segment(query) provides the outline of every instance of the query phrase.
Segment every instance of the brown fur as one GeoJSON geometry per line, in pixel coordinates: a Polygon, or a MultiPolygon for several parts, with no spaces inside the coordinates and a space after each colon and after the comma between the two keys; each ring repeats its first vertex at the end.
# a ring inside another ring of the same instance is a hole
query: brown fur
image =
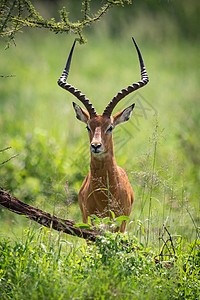
{"type": "MultiPolygon", "coordinates": [[[[101,144],[102,146],[102,153],[97,153],[91,152],[90,170],[81,187],[78,197],[79,204],[82,214],[82,218],[84,223],[88,222],[88,216],[94,214],[100,217],[105,217],[110,215],[109,210],[113,211],[116,217],[124,215],[129,217],[134,199],[132,189],[125,171],[116,164],[114,153],[112,133],[107,133],[106,130],[110,125],[114,126],[119,123],[119,118],[122,112],[121,112],[110,118],[100,115],[90,119],[87,112],[81,108],[83,115],[80,117],[76,117],[80,120],[88,124],[91,130],[89,133],[90,140],[90,144],[96,145],[101,144]]],[[[126,222],[123,222],[119,229],[121,232],[125,231],[126,222]]]]}

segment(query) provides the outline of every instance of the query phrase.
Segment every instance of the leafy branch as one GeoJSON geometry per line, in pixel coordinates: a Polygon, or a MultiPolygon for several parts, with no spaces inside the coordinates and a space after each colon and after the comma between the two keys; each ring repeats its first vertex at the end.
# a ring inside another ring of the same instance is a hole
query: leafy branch
{"type": "Polygon", "coordinates": [[[14,39],[16,33],[20,31],[25,27],[38,28],[44,28],[54,32],[55,33],[67,33],[72,32],[77,35],[81,43],[85,43],[85,39],[83,35],[83,29],[88,26],[100,20],[111,8],[115,6],[119,6],[123,7],[125,3],[131,4],[131,0],[104,0],[99,8],[96,12],[92,14],[90,10],[90,4],[93,0],[84,0],[82,4],[82,10],[81,8],[82,17],[82,21],[71,22],[68,17],[69,12],[67,12],[65,7],[58,11],[59,15],[59,20],[57,23],[54,17],[49,20],[42,17],[36,9],[30,0],[2,0],[0,6],[0,37],[9,37],[10,41],[14,39]]]}

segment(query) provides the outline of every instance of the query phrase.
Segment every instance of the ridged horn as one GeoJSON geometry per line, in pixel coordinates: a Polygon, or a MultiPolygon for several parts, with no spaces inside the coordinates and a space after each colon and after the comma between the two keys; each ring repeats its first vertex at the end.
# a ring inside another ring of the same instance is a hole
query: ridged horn
{"type": "Polygon", "coordinates": [[[71,49],[66,65],[64,70],[61,76],[58,81],[58,85],[72,94],[76,97],[81,101],[88,111],[90,115],[90,118],[94,117],[98,114],[97,113],[91,102],[87,98],[82,92],[70,84],[66,82],[69,72],[72,56],[76,41],[77,40],[75,40],[71,49]]]}
{"type": "Polygon", "coordinates": [[[129,94],[142,87],[146,85],[149,81],[149,80],[144,63],[141,53],[133,37],[132,38],[132,39],[136,48],[138,55],[140,63],[141,73],[141,80],[128,86],[127,88],[123,89],[116,95],[114,97],[110,102],[105,109],[103,113],[104,116],[110,117],[112,113],[113,110],[119,101],[129,94]]]}

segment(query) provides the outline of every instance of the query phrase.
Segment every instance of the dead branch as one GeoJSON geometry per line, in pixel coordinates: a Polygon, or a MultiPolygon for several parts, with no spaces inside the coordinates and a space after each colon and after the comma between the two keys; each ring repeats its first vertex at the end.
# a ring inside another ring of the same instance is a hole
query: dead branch
{"type": "MultiPolygon", "coordinates": [[[[154,261],[157,263],[161,263],[161,260],[165,257],[169,257],[169,259],[177,259],[175,248],[173,242],[172,237],[170,233],[165,224],[163,224],[163,232],[159,239],[162,240],[163,244],[161,248],[160,253],[154,257],[154,261]],[[164,237],[165,233],[167,233],[168,237],[165,241],[164,237]],[[168,252],[169,253],[164,253],[164,250],[168,252]],[[160,259],[157,258],[159,257],[160,259]]],[[[168,262],[164,262],[164,266],[171,267],[172,265],[172,261],[166,261],[168,262]]]]}
{"type": "Polygon", "coordinates": [[[64,232],[65,233],[72,235],[91,241],[94,241],[98,238],[96,237],[100,234],[98,232],[94,230],[84,229],[76,227],[74,227],[75,223],[72,221],[59,218],[41,210],[37,208],[27,204],[14,197],[7,192],[3,190],[0,190],[0,205],[5,208],[17,214],[26,216],[30,219],[46,227],[55,229],[55,230],[64,232]]]}

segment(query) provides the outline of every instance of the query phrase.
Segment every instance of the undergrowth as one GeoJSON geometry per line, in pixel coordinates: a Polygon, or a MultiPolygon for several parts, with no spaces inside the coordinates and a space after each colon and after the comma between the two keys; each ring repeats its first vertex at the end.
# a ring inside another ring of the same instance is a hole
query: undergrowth
{"type": "Polygon", "coordinates": [[[67,236],[54,234],[46,229],[40,227],[38,230],[29,228],[24,234],[23,239],[13,240],[5,239],[0,242],[0,293],[1,299],[116,299],[165,299],[198,299],[200,295],[200,276],[199,272],[200,264],[200,242],[196,240],[189,244],[180,238],[174,241],[174,249],[176,253],[176,258],[172,257],[168,257],[166,261],[155,259],[157,254],[150,248],[145,248],[135,236],[130,237],[117,233],[106,233],[94,243],[87,247],[83,245],[81,246],[71,244],[64,238],[67,236]]]}

